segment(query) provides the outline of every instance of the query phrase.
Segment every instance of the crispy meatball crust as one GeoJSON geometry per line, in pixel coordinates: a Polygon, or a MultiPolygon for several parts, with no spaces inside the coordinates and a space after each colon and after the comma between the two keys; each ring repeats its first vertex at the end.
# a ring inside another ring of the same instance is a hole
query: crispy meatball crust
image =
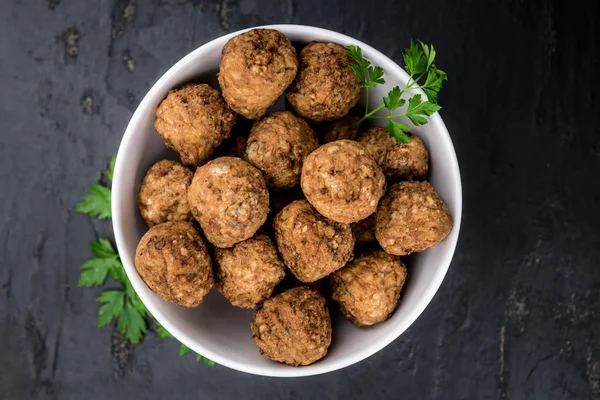
{"type": "Polygon", "coordinates": [[[209,242],[218,247],[225,248],[252,237],[261,225],[265,222],[269,209],[269,194],[264,180],[259,170],[241,159],[233,157],[220,157],[209,162],[196,170],[191,184],[188,190],[188,201],[193,215],[200,224],[209,242]]]}
{"type": "Polygon", "coordinates": [[[342,312],[351,322],[360,327],[369,326],[384,321],[389,318],[398,305],[401,290],[407,277],[407,270],[399,257],[388,254],[381,250],[372,250],[362,254],[346,266],[331,275],[330,280],[332,295],[332,299],[338,303],[342,312]]]}
{"type": "Polygon", "coordinates": [[[392,185],[382,200],[376,214],[376,238],[383,249],[390,254],[399,255],[406,255],[416,252],[420,252],[434,247],[447,237],[453,226],[453,220],[447,208],[428,182],[415,182],[402,182],[392,185]]]}
{"type": "Polygon", "coordinates": [[[279,258],[274,245],[267,235],[258,234],[251,238],[236,244],[232,248],[215,250],[216,270],[215,284],[217,288],[232,305],[244,308],[254,308],[260,303],[269,297],[278,283],[282,280],[285,274],[283,262],[279,258]]]}
{"type": "Polygon", "coordinates": [[[295,78],[298,68],[298,61],[296,51],[289,40],[279,31],[268,29],[254,29],[234,37],[227,42],[222,51],[220,68],[218,79],[225,99],[231,108],[248,119],[257,119],[263,116],[269,107],[273,105],[295,78]]]}
{"type": "Polygon", "coordinates": [[[142,238],[137,246],[135,258],[135,267],[143,281],[157,294],[163,299],[184,307],[192,308],[198,306],[213,285],[213,278],[212,263],[206,244],[191,222],[183,221],[173,221],[153,226],[142,238]]]}
{"type": "Polygon", "coordinates": [[[147,172],[143,179],[138,195],[138,204],[140,212],[147,225],[151,227],[157,224],[169,221],[187,220],[191,220],[192,216],[187,199],[187,190],[192,180],[193,174],[190,170],[178,162],[170,160],[161,160],[152,166],[147,172]]]}
{"type": "Polygon", "coordinates": [[[309,155],[304,163],[301,178],[301,186],[307,199],[322,215],[337,222],[348,223],[356,222],[369,216],[376,210],[378,202],[385,192],[386,183],[385,178],[380,168],[372,157],[356,141],[340,140],[323,145],[309,155]]]}
{"type": "Polygon", "coordinates": [[[307,156],[319,146],[316,134],[304,120],[287,111],[275,112],[260,120],[255,122],[248,138],[245,156],[246,160],[256,167],[262,172],[268,186],[277,189],[290,188],[299,184],[302,165],[307,156]]]}
{"type": "Polygon", "coordinates": [[[300,52],[300,66],[297,78],[288,90],[287,97],[290,104],[298,115],[316,122],[332,121],[347,115],[350,110],[359,100],[361,91],[358,78],[347,64],[352,61],[341,46],[333,43],[323,43],[311,42],[300,52]]]}
{"type": "Polygon", "coordinates": [[[255,312],[251,325],[253,341],[259,349],[261,354],[274,361],[281,362],[294,366],[311,364],[325,356],[331,343],[332,332],[330,315],[325,300],[316,290],[306,287],[297,287],[286,291],[265,301],[262,307],[255,312]]]}
{"type": "Polygon", "coordinates": [[[366,246],[377,242],[375,235],[375,219],[374,214],[362,220],[351,224],[351,228],[356,241],[355,246],[357,248],[366,246]]]}
{"type": "Polygon", "coordinates": [[[352,140],[356,140],[358,136],[359,132],[359,127],[354,125],[361,119],[357,116],[352,115],[348,115],[332,123],[327,130],[323,138],[323,144],[339,140],[345,139],[352,140]]]}
{"type": "Polygon", "coordinates": [[[227,105],[219,92],[207,84],[190,84],[180,89],[170,91],[167,97],[159,106],[156,112],[155,127],[167,146],[175,150],[180,154],[182,162],[187,165],[197,166],[205,162],[215,151],[220,144],[230,136],[230,132],[236,120],[236,115],[227,105]]]}
{"type": "Polygon", "coordinates": [[[426,178],[428,172],[429,154],[422,140],[416,136],[409,133],[407,135],[411,140],[410,144],[397,143],[395,139],[389,137],[385,128],[379,127],[375,127],[366,131],[359,137],[358,141],[375,159],[382,169],[387,179],[391,181],[404,180],[422,180],[426,178]]]}
{"type": "Polygon", "coordinates": [[[278,247],[285,263],[297,279],[307,283],[316,281],[328,275],[332,272],[342,267],[353,257],[354,239],[350,226],[327,219],[321,215],[305,200],[299,200],[293,202],[284,208],[275,218],[274,223],[275,236],[278,247]]]}

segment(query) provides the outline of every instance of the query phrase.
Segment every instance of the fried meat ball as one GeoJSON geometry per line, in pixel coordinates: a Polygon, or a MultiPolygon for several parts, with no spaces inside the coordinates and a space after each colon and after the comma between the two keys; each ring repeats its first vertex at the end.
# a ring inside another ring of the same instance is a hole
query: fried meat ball
{"type": "Polygon", "coordinates": [[[357,116],[352,115],[348,115],[332,123],[327,130],[323,138],[323,144],[339,140],[345,139],[352,140],[356,140],[358,136],[359,132],[359,127],[354,125],[361,119],[357,116]]]}
{"type": "Polygon", "coordinates": [[[332,299],[338,303],[343,314],[357,326],[369,326],[384,321],[389,318],[398,305],[401,290],[407,277],[407,270],[399,257],[388,254],[381,250],[374,250],[364,253],[344,267],[331,275],[330,279],[332,294],[332,299]]]}
{"type": "Polygon", "coordinates": [[[254,29],[234,37],[227,42],[222,51],[220,68],[218,79],[225,99],[231,108],[248,119],[257,119],[263,116],[269,107],[273,105],[295,78],[298,68],[298,61],[296,51],[289,40],[279,31],[268,29],[254,29]]]}
{"type": "Polygon", "coordinates": [[[342,267],[353,257],[354,239],[350,226],[327,219],[321,215],[305,200],[297,200],[287,206],[276,216],[273,224],[278,248],[286,265],[298,280],[308,283],[316,281],[328,275],[332,272],[342,267]]]}
{"type": "Polygon", "coordinates": [[[154,292],[165,300],[184,307],[192,308],[198,306],[213,285],[213,275],[211,259],[205,242],[191,222],[183,221],[174,221],[155,225],[143,236],[137,247],[134,261],[136,269],[142,279],[150,288],[154,292]]]}
{"type": "Polygon", "coordinates": [[[434,247],[447,237],[453,226],[453,220],[447,208],[429,183],[430,182],[400,182],[391,186],[381,202],[376,214],[376,238],[383,249],[390,254],[399,255],[406,255],[416,252],[420,252],[434,247]]]}
{"type": "Polygon", "coordinates": [[[323,145],[309,155],[304,163],[301,178],[301,186],[307,199],[322,215],[337,222],[350,223],[359,221],[369,216],[376,210],[378,202],[385,192],[386,183],[385,178],[380,168],[372,157],[356,141],[340,140],[323,145]]]}
{"type": "Polygon", "coordinates": [[[232,128],[236,120],[236,115],[227,105],[219,92],[207,84],[190,84],[180,89],[170,91],[167,97],[159,106],[156,112],[155,127],[167,146],[175,150],[180,154],[182,162],[187,165],[197,166],[205,162],[215,151],[222,142],[229,137],[232,128]]]}
{"type": "Polygon", "coordinates": [[[407,135],[411,140],[410,144],[397,143],[395,139],[389,137],[386,129],[381,127],[374,127],[363,133],[357,140],[375,159],[382,169],[387,179],[391,181],[404,180],[424,180],[428,172],[429,154],[422,140],[416,136],[409,133],[407,135]]]}
{"type": "Polygon", "coordinates": [[[283,262],[279,258],[275,247],[267,235],[258,234],[251,238],[236,244],[232,248],[215,250],[216,270],[215,284],[217,288],[232,305],[244,308],[254,308],[260,303],[271,296],[274,288],[283,278],[285,274],[283,262]]]}
{"type": "Polygon", "coordinates": [[[187,199],[187,190],[192,180],[193,175],[192,171],[176,161],[168,160],[161,160],[152,166],[147,172],[143,179],[138,195],[138,204],[140,213],[149,227],[168,221],[187,220],[191,220],[192,216],[187,199]]]}
{"type": "Polygon", "coordinates": [[[200,225],[209,242],[218,247],[225,248],[252,237],[261,225],[265,222],[269,209],[269,194],[264,180],[259,170],[241,159],[233,157],[220,157],[209,162],[196,170],[194,177],[188,191],[188,201],[193,215],[200,225]]]}
{"type": "Polygon", "coordinates": [[[252,337],[261,354],[274,361],[281,362],[294,366],[311,364],[325,356],[331,343],[332,332],[330,315],[325,300],[316,290],[306,287],[297,287],[286,291],[265,301],[262,306],[255,313],[251,323],[252,337]]]}
{"type": "Polygon", "coordinates": [[[349,113],[350,109],[355,106],[359,99],[361,91],[358,79],[351,68],[347,65],[351,60],[342,46],[332,43],[323,43],[311,42],[300,52],[300,68],[295,82],[288,88],[287,99],[292,107],[298,115],[316,122],[332,121],[341,118],[349,113]]]}
{"type": "Polygon", "coordinates": [[[307,156],[319,146],[316,135],[309,125],[302,119],[287,111],[279,111],[271,114],[260,120],[255,122],[248,137],[245,155],[246,160],[262,171],[268,186],[277,189],[290,188],[299,184],[302,165],[307,156]]]}
{"type": "Polygon", "coordinates": [[[351,224],[351,228],[356,241],[355,246],[356,248],[365,246],[377,242],[375,235],[375,219],[374,214],[362,220],[351,224]]]}

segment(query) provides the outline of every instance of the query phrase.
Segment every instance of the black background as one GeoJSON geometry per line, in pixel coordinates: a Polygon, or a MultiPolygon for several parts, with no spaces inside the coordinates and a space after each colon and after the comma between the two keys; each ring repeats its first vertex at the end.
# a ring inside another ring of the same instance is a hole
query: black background
{"type": "Polygon", "coordinates": [[[477,399],[600,399],[600,323],[599,318],[600,200],[599,15],[599,2],[521,1],[413,1],[225,0],[221,1],[113,0],[2,0],[0,10],[0,398],[119,399],[165,398],[248,399],[278,398],[477,399]],[[220,366],[210,369],[190,355],[179,358],[177,343],[147,335],[142,344],[130,349],[109,328],[95,328],[100,289],[78,289],[79,266],[91,256],[86,244],[98,236],[112,237],[111,226],[72,211],[88,185],[98,179],[118,145],[131,114],[147,90],[176,61],[195,48],[229,31],[269,23],[295,23],[319,26],[345,33],[368,43],[400,62],[402,51],[412,37],[436,44],[439,65],[451,78],[441,94],[442,114],[456,147],[464,185],[464,217],[458,246],[450,271],[432,303],[408,331],[384,350],[356,365],[320,377],[277,379],[247,375],[220,366]]]}

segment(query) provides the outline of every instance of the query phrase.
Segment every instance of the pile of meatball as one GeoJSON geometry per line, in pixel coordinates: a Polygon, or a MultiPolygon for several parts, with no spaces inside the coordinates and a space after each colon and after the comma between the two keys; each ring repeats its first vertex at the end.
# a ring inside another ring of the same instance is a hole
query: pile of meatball
{"type": "Polygon", "coordinates": [[[144,176],[138,196],[139,212],[150,228],[137,247],[134,265],[144,282],[163,299],[184,307],[198,307],[213,285],[233,306],[255,309],[251,325],[253,341],[265,357],[294,366],[311,364],[325,356],[333,338],[329,308],[336,303],[343,315],[360,328],[386,321],[396,309],[408,271],[400,257],[435,247],[450,233],[453,223],[448,210],[427,180],[429,154],[419,137],[411,135],[411,144],[399,144],[387,135],[385,128],[375,127],[362,132],[355,126],[358,118],[350,114],[359,99],[361,90],[342,46],[332,43],[309,43],[299,52],[280,31],[256,28],[233,38],[223,47],[218,80],[221,92],[205,83],[187,85],[171,91],[156,110],[155,128],[166,145],[179,153],[181,161],[162,160],[153,165],[144,176]],[[288,111],[268,111],[284,94],[288,111]],[[249,133],[233,127],[242,119],[253,121],[249,133]]]}

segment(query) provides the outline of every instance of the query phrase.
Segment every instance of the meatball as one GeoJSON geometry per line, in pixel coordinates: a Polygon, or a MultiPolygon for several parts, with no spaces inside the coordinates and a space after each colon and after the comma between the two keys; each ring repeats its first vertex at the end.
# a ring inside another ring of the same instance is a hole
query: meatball
{"type": "Polygon", "coordinates": [[[241,159],[233,157],[220,157],[209,162],[196,170],[194,177],[188,191],[188,201],[193,215],[202,228],[209,242],[218,247],[230,247],[239,242],[252,237],[261,225],[265,222],[269,209],[269,194],[264,180],[259,170],[241,159]]]}
{"type": "Polygon", "coordinates": [[[348,223],[356,222],[365,218],[374,212],[380,199],[384,194],[386,185],[385,178],[380,168],[375,161],[358,143],[348,140],[340,140],[323,145],[308,156],[303,166],[301,180],[301,186],[307,199],[322,215],[337,222],[348,223]]]}
{"type": "Polygon", "coordinates": [[[359,99],[361,91],[358,79],[348,64],[351,60],[342,46],[332,43],[320,43],[312,42],[302,49],[300,56],[300,67],[296,81],[288,90],[287,97],[289,103],[298,115],[316,122],[332,121],[340,118],[348,114],[351,108],[355,106],[359,99]]]}
{"type": "Polygon", "coordinates": [[[279,31],[268,29],[254,29],[234,37],[227,42],[222,51],[220,68],[218,79],[225,99],[231,108],[248,119],[257,119],[263,116],[269,107],[273,105],[295,78],[298,68],[298,61],[296,51],[289,40],[279,31]]]}
{"type": "Polygon", "coordinates": [[[342,267],[353,257],[354,239],[350,226],[327,219],[321,215],[305,200],[299,200],[293,202],[284,208],[275,218],[274,223],[275,236],[278,247],[285,263],[297,279],[303,282],[314,282],[328,275],[332,272],[342,267]]]}
{"type": "Polygon", "coordinates": [[[227,105],[218,91],[206,84],[190,84],[180,89],[170,91],[167,97],[159,106],[156,112],[155,127],[167,146],[175,150],[180,154],[182,162],[187,165],[197,166],[208,160],[222,142],[229,137],[232,128],[236,120],[236,115],[227,105]]]}
{"type": "Polygon", "coordinates": [[[377,242],[375,235],[375,219],[374,214],[362,220],[351,224],[351,228],[356,242],[355,247],[361,247],[369,245],[377,242]]]}
{"type": "Polygon", "coordinates": [[[452,218],[447,208],[428,182],[402,182],[392,185],[382,200],[376,214],[376,238],[383,249],[390,254],[399,255],[405,255],[426,250],[434,247],[447,237],[453,226],[452,218]]]}
{"type": "Polygon", "coordinates": [[[399,143],[393,138],[389,137],[386,129],[381,127],[376,127],[368,130],[361,135],[358,141],[375,159],[382,169],[385,175],[388,180],[424,180],[428,172],[429,154],[422,140],[416,136],[409,133],[407,135],[411,140],[410,144],[399,143]]]}
{"type": "Polygon", "coordinates": [[[256,167],[261,170],[268,186],[277,189],[291,188],[299,183],[302,165],[307,156],[319,146],[317,138],[314,132],[304,120],[287,111],[278,111],[254,123],[248,138],[245,156],[246,160],[256,167]]]}
{"type": "Polygon", "coordinates": [[[316,290],[306,287],[297,287],[286,291],[265,301],[261,308],[256,311],[251,323],[252,339],[259,349],[261,354],[274,361],[281,362],[294,366],[311,364],[325,356],[331,343],[332,332],[330,315],[325,300],[316,290]]]}
{"type": "Polygon", "coordinates": [[[137,272],[150,289],[165,300],[181,306],[190,308],[198,306],[213,285],[213,275],[211,259],[205,242],[191,222],[183,221],[172,221],[153,226],[142,238],[137,247],[134,261],[137,272]]]}
{"type": "Polygon", "coordinates": [[[271,296],[274,288],[283,278],[285,274],[283,262],[279,258],[275,247],[267,235],[258,234],[251,238],[236,244],[232,248],[215,250],[215,256],[217,265],[215,283],[217,288],[232,305],[244,308],[254,308],[260,303],[271,296]]]}
{"type": "Polygon", "coordinates": [[[323,139],[323,143],[327,143],[343,139],[354,140],[358,137],[359,131],[359,127],[355,125],[360,119],[358,116],[351,115],[347,115],[341,119],[334,122],[330,125],[325,134],[323,139]]]}
{"type": "Polygon", "coordinates": [[[384,321],[389,318],[398,305],[401,290],[407,277],[407,270],[399,257],[388,254],[381,250],[374,250],[362,254],[343,268],[335,272],[330,279],[333,300],[339,303],[342,313],[357,326],[369,326],[384,321]]]}
{"type": "Polygon", "coordinates": [[[162,160],[153,165],[148,171],[144,177],[138,195],[138,204],[140,212],[147,225],[151,227],[157,224],[169,221],[187,220],[191,220],[192,216],[187,199],[187,190],[192,180],[193,174],[190,170],[178,162],[169,160],[162,160]]]}

